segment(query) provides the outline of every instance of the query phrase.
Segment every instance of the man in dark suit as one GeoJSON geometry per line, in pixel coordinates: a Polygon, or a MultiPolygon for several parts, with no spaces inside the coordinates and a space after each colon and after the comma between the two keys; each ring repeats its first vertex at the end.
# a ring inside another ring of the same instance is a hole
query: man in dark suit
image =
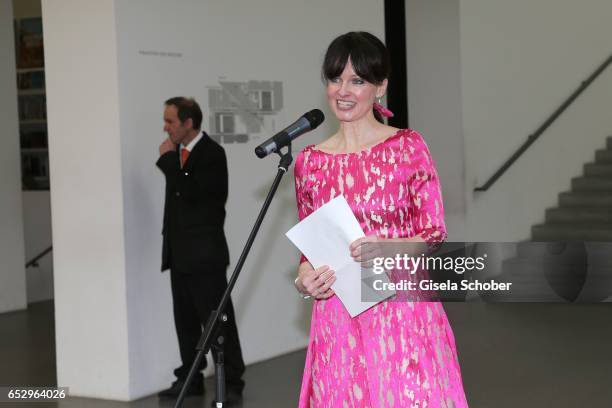
{"type": "MultiPolygon", "coordinates": [[[[177,397],[196,356],[196,346],[211,311],[215,309],[227,285],[226,270],[229,263],[229,254],[224,232],[225,206],[228,190],[227,162],[224,150],[205,133],[200,131],[203,114],[194,99],[175,97],[165,101],[164,118],[164,130],[169,136],[159,147],[160,156],[156,164],[164,174],[166,181],[163,229],[162,271],[170,269],[174,316],[182,365],[173,371],[178,379],[167,389],[159,393],[159,397],[177,397]]],[[[241,397],[244,382],[241,378],[245,369],[238,336],[233,307],[230,300],[225,311],[229,318],[224,327],[225,340],[224,355],[228,399],[241,397]]],[[[204,393],[203,377],[200,372],[188,389],[188,395],[200,395],[204,393]]],[[[200,368],[206,368],[205,357],[200,368]]],[[[216,353],[213,349],[213,356],[216,361],[216,353]]]]}

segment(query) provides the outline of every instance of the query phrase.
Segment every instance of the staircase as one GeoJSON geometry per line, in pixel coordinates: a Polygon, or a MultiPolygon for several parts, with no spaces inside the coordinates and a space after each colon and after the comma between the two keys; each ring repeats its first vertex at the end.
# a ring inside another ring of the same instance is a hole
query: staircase
{"type": "Polygon", "coordinates": [[[594,163],[589,163],[584,166],[584,175],[573,179],[570,192],[559,193],[559,207],[547,209],[544,224],[532,226],[532,241],[612,241],[612,136],[607,138],[607,144],[606,149],[597,150],[594,163]]]}
{"type": "Polygon", "coordinates": [[[491,301],[514,302],[553,302],[564,301],[597,302],[612,296],[612,135],[606,141],[607,148],[596,151],[595,162],[586,164],[583,176],[572,179],[571,191],[559,193],[559,206],[547,209],[544,224],[532,226],[532,240],[516,243],[516,256],[502,261],[499,280],[513,283],[512,292],[480,293],[483,299],[491,301]]]}

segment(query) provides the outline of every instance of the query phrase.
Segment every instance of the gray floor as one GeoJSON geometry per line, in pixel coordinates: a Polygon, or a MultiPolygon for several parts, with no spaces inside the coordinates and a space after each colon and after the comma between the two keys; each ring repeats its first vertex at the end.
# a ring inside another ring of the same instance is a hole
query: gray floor
{"type": "MultiPolygon", "coordinates": [[[[514,304],[450,303],[445,306],[454,329],[461,363],[465,389],[471,407],[481,408],[528,407],[612,407],[612,304],[577,305],[559,304],[514,304]]],[[[56,381],[53,330],[53,311],[51,301],[30,305],[28,312],[0,314],[0,385],[54,385],[56,381]]],[[[245,378],[247,386],[241,407],[292,407],[296,405],[304,357],[301,351],[249,366],[245,378]]],[[[134,407],[173,407],[172,401],[161,401],[155,396],[127,403],[77,398],[72,398],[60,404],[34,403],[32,407],[93,407],[97,408],[134,407]]],[[[209,407],[213,395],[210,391],[204,398],[187,398],[184,407],[209,407]]],[[[213,390],[212,378],[207,381],[207,390],[213,390]]],[[[27,403],[18,403],[15,407],[27,407],[27,403]]]]}

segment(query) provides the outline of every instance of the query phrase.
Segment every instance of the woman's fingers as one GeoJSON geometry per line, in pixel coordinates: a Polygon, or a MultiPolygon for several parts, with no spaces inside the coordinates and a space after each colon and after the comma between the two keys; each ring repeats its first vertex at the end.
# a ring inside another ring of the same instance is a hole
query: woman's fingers
{"type": "Polygon", "coordinates": [[[308,294],[319,300],[326,299],[336,294],[331,288],[331,285],[336,281],[335,272],[328,266],[323,266],[313,270],[306,271],[302,279],[302,283],[308,294]]]}
{"type": "Polygon", "coordinates": [[[364,237],[356,240],[352,243],[350,244],[349,248],[351,255],[352,256],[354,257],[359,256],[363,249],[362,247],[367,243],[367,238],[369,237],[364,237]]]}
{"type": "Polygon", "coordinates": [[[323,282],[323,283],[319,288],[319,292],[322,293],[326,292],[327,290],[331,288],[331,285],[335,282],[336,278],[335,276],[331,276],[330,278],[323,282]]]}
{"type": "Polygon", "coordinates": [[[350,253],[353,258],[358,261],[365,259],[370,259],[374,257],[379,256],[382,252],[380,246],[381,239],[376,236],[367,236],[358,239],[351,243],[349,247],[350,253]]]}
{"type": "Polygon", "coordinates": [[[307,270],[304,274],[303,280],[304,284],[304,286],[308,286],[311,282],[315,280],[321,275],[329,271],[330,270],[329,266],[323,266],[316,269],[307,270]]]}
{"type": "Polygon", "coordinates": [[[317,278],[320,276],[325,274],[329,272],[331,269],[329,266],[325,265],[314,270],[314,273],[317,278]]]}
{"type": "Polygon", "coordinates": [[[328,289],[328,290],[320,295],[315,297],[318,300],[322,300],[330,298],[331,296],[335,295],[335,293],[332,289],[328,289]]]}
{"type": "Polygon", "coordinates": [[[361,237],[363,238],[359,238],[351,243],[349,247],[349,249],[351,252],[352,253],[358,249],[366,239],[368,237],[361,237]]]}
{"type": "Polygon", "coordinates": [[[334,271],[327,267],[322,267],[312,271],[309,276],[304,279],[304,284],[305,288],[311,296],[316,297],[326,292],[335,280],[334,271]]]}
{"type": "Polygon", "coordinates": [[[317,295],[314,296],[315,298],[320,299],[325,299],[331,297],[334,293],[332,289],[331,290],[331,285],[335,282],[336,278],[337,277],[333,276],[325,282],[318,290],[317,295]]]}
{"type": "Polygon", "coordinates": [[[359,246],[355,251],[351,252],[353,259],[358,262],[362,262],[371,261],[375,258],[382,256],[381,246],[377,243],[371,242],[366,242],[359,246]]]}
{"type": "Polygon", "coordinates": [[[329,280],[328,279],[334,275],[334,271],[333,270],[329,270],[321,274],[316,278],[316,282],[320,284],[322,284],[329,280]]]}
{"type": "Polygon", "coordinates": [[[367,236],[358,239],[352,242],[349,247],[351,254],[357,254],[359,250],[360,251],[362,247],[370,245],[379,241],[378,237],[374,236],[367,236]]]}

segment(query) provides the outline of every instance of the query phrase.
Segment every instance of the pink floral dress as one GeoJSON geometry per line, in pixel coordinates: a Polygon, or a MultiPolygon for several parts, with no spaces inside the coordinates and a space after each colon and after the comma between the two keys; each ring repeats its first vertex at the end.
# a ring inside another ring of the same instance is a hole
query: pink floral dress
{"type": "MultiPolygon", "coordinates": [[[[379,407],[460,408],[467,407],[453,333],[440,302],[385,301],[352,319],[336,295],[328,299],[314,302],[309,341],[298,407],[379,407]]],[[[340,194],[345,197],[366,235],[375,235],[385,238],[422,236],[428,243],[442,242],[446,236],[440,187],[433,160],[422,137],[413,130],[403,129],[379,144],[361,152],[342,154],[325,153],[308,145],[295,160],[295,181],[299,220],[340,194]]]]}

